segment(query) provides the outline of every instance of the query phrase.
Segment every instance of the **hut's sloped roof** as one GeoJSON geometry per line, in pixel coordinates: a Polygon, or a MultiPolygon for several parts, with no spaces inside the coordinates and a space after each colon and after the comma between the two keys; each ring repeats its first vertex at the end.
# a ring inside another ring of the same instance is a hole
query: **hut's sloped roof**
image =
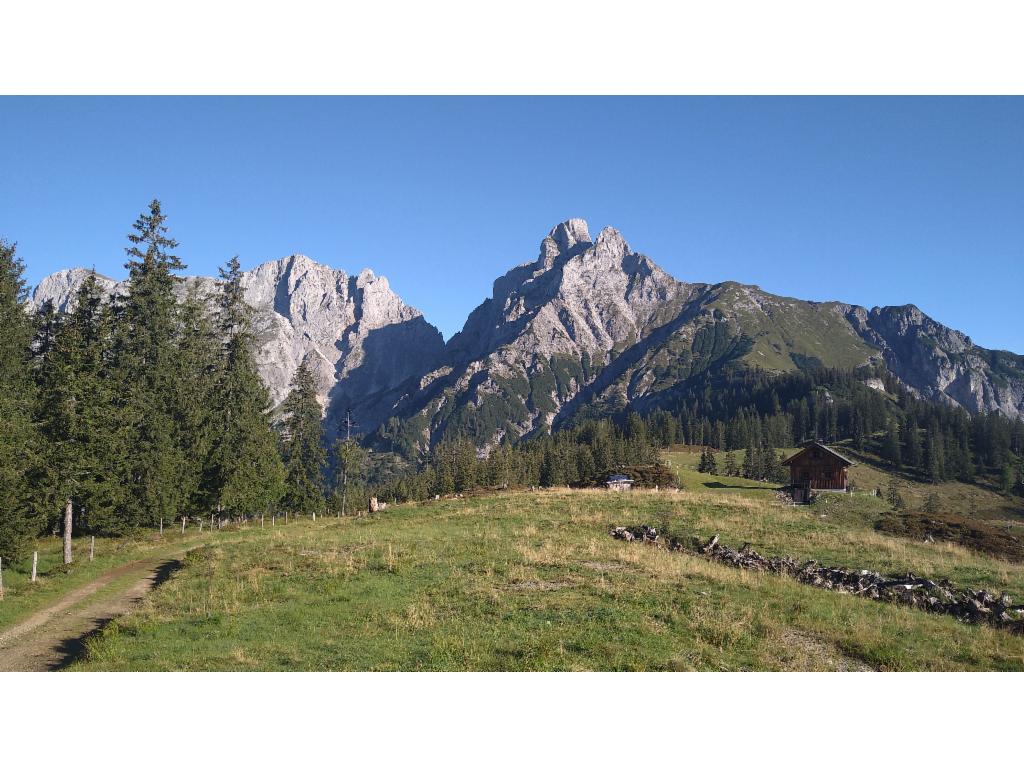
{"type": "Polygon", "coordinates": [[[632,478],[626,475],[620,474],[609,475],[607,482],[633,482],[632,478]]]}
{"type": "Polygon", "coordinates": [[[781,464],[785,467],[812,448],[816,447],[820,448],[838,459],[848,466],[852,466],[856,463],[824,444],[818,441],[808,441],[803,446],[802,450],[782,461],[781,464]]]}

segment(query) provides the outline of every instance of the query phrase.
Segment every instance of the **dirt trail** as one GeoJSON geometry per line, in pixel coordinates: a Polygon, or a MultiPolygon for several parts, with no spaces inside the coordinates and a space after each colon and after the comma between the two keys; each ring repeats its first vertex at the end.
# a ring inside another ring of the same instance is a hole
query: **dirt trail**
{"type": "Polygon", "coordinates": [[[132,610],[148,592],[160,584],[181,566],[181,559],[188,549],[168,555],[131,562],[108,571],[93,581],[68,593],[58,601],[0,633],[0,671],[47,671],[58,670],[68,665],[82,653],[86,640],[115,618],[132,610]],[[94,600],[88,599],[104,588],[122,580],[126,584],[94,600]]]}

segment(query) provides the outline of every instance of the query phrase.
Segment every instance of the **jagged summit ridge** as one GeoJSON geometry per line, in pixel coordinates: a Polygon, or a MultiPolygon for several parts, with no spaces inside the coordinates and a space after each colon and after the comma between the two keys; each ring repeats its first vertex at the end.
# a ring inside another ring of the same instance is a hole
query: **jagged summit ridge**
{"type": "Polygon", "coordinates": [[[449,361],[464,361],[507,344],[515,344],[525,356],[582,353],[602,354],[632,335],[639,338],[665,304],[687,289],[643,255],[633,252],[618,230],[606,226],[592,242],[586,220],[572,218],[554,227],[542,241],[536,260],[517,266],[495,281],[492,296],[471,313],[462,331],[454,336],[448,345],[449,361]]]}
{"type": "Polygon", "coordinates": [[[964,335],[935,322],[913,306],[867,309],[837,302],[810,302],[770,294],[757,287],[730,281],[712,285],[677,281],[646,256],[633,250],[619,231],[607,226],[593,239],[585,219],[570,219],[555,225],[541,241],[538,257],[511,269],[495,281],[491,297],[480,304],[447,346],[445,363],[422,378],[418,388],[399,403],[398,414],[415,427],[406,440],[422,447],[453,431],[470,434],[485,450],[506,436],[519,437],[571,418],[582,410],[598,416],[630,405],[641,410],[672,405],[673,398],[705,374],[741,365],[783,371],[821,365],[847,369],[882,361],[906,385],[926,399],[959,404],[974,412],[998,410],[1012,417],[1024,412],[1024,357],[982,350],[964,335]]]}
{"type": "MultiPolygon", "coordinates": [[[[516,438],[562,423],[578,414],[607,415],[629,405],[640,410],[671,406],[691,386],[704,386],[708,375],[743,366],[783,372],[814,366],[849,368],[882,362],[905,385],[924,398],[963,406],[973,412],[1000,411],[1011,417],[1024,413],[1024,356],[978,348],[968,336],[935,322],[914,305],[868,309],[840,302],[813,302],[773,295],[755,286],[729,281],[712,285],[679,281],[630,246],[618,229],[605,226],[594,239],[584,218],[557,223],[541,241],[536,256],[495,279],[490,296],[471,312],[461,330],[445,345],[438,331],[391,290],[387,280],[367,268],[353,276],[297,254],[263,264],[244,274],[245,299],[256,308],[261,340],[258,365],[276,403],[286,396],[293,371],[304,359],[316,370],[330,428],[350,406],[366,432],[387,421],[388,443],[410,451],[429,446],[448,433],[468,434],[486,451],[504,437],[516,438]]],[[[89,271],[77,268],[48,276],[33,293],[35,306],[50,298],[58,309],[64,309],[89,271]]],[[[181,290],[193,285],[212,294],[214,279],[188,277],[181,290]]],[[[124,290],[123,284],[100,278],[108,293],[124,290]]]]}

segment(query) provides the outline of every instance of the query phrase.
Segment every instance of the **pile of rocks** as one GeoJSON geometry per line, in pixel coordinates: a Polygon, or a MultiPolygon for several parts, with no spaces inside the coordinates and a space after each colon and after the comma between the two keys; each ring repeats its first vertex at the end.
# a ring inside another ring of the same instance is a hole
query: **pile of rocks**
{"type": "Polygon", "coordinates": [[[824,566],[813,560],[802,563],[791,557],[766,557],[758,553],[747,542],[737,550],[720,544],[718,534],[702,544],[698,542],[686,542],[675,537],[663,537],[652,526],[615,527],[610,533],[614,538],[627,541],[638,541],[676,551],[690,552],[743,569],[786,575],[813,586],[882,601],[899,603],[932,612],[946,614],[968,623],[986,623],[1024,634],[1024,604],[1015,604],[1010,595],[959,587],[946,580],[935,581],[909,573],[902,576],[884,576],[877,572],[824,566]]]}
{"type": "Polygon", "coordinates": [[[611,532],[613,538],[629,541],[641,541],[652,544],[658,544],[660,541],[658,533],[656,529],[645,525],[640,526],[620,527],[614,528],[611,532]]]}

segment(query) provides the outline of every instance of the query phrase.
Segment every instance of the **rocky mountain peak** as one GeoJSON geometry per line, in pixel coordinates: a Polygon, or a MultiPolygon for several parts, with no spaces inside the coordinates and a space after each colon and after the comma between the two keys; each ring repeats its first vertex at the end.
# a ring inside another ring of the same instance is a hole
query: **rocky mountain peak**
{"type": "MultiPolygon", "coordinates": [[[[640,410],[672,406],[693,382],[741,367],[790,372],[810,365],[850,369],[881,362],[904,384],[923,398],[962,406],[973,412],[1000,411],[1010,417],[1024,414],[1024,356],[979,348],[964,334],[938,323],[913,305],[867,308],[836,302],[810,302],[779,296],[734,281],[710,285],[677,281],[646,256],[633,250],[618,229],[606,226],[593,239],[585,219],[569,219],[554,226],[542,240],[535,260],[517,265],[494,282],[492,295],[475,308],[460,331],[445,345],[440,333],[392,290],[387,279],[366,268],[352,275],[296,253],[261,265],[242,275],[246,300],[255,310],[259,337],[258,366],[276,405],[286,398],[295,369],[305,360],[316,376],[329,431],[333,431],[349,406],[366,432],[396,415],[407,445],[427,446],[447,433],[468,433],[481,447],[493,446],[504,436],[522,436],[585,413],[611,413],[627,404],[640,410]]],[[[58,310],[66,310],[89,270],[72,268],[45,278],[32,295],[35,308],[50,299],[58,310]]],[[[190,276],[179,286],[215,300],[217,280],[190,276]]],[[[100,276],[100,284],[109,295],[125,290],[125,284],[100,276]]]]}
{"type": "Polygon", "coordinates": [[[580,244],[588,245],[592,242],[589,232],[588,222],[581,218],[572,218],[557,225],[550,230],[548,237],[552,239],[563,253],[567,253],[580,244]]]}
{"type": "MultiPolygon", "coordinates": [[[[289,392],[291,379],[299,365],[305,361],[312,369],[318,384],[320,399],[328,415],[329,429],[339,406],[360,408],[360,423],[370,430],[389,410],[388,392],[434,368],[443,357],[444,343],[441,334],[391,289],[388,280],[365,268],[354,277],[299,253],[261,264],[241,274],[245,300],[255,311],[254,321],[260,342],[256,364],[276,406],[282,402],[289,392]]],[[[69,309],[78,289],[91,271],[77,268],[48,275],[34,291],[30,302],[36,310],[48,299],[59,312],[69,309]]],[[[180,294],[200,285],[211,302],[215,301],[217,280],[207,277],[187,277],[179,286],[180,294]]],[[[100,285],[109,296],[127,290],[126,283],[101,276],[100,285]]]]}
{"type": "MultiPolygon", "coordinates": [[[[29,302],[33,309],[38,311],[46,301],[51,302],[55,311],[60,312],[67,311],[71,305],[77,292],[82,284],[93,271],[89,269],[77,267],[59,271],[45,277],[33,291],[29,302]]],[[[107,293],[111,292],[118,282],[96,272],[96,278],[102,290],[107,293]]]]}

